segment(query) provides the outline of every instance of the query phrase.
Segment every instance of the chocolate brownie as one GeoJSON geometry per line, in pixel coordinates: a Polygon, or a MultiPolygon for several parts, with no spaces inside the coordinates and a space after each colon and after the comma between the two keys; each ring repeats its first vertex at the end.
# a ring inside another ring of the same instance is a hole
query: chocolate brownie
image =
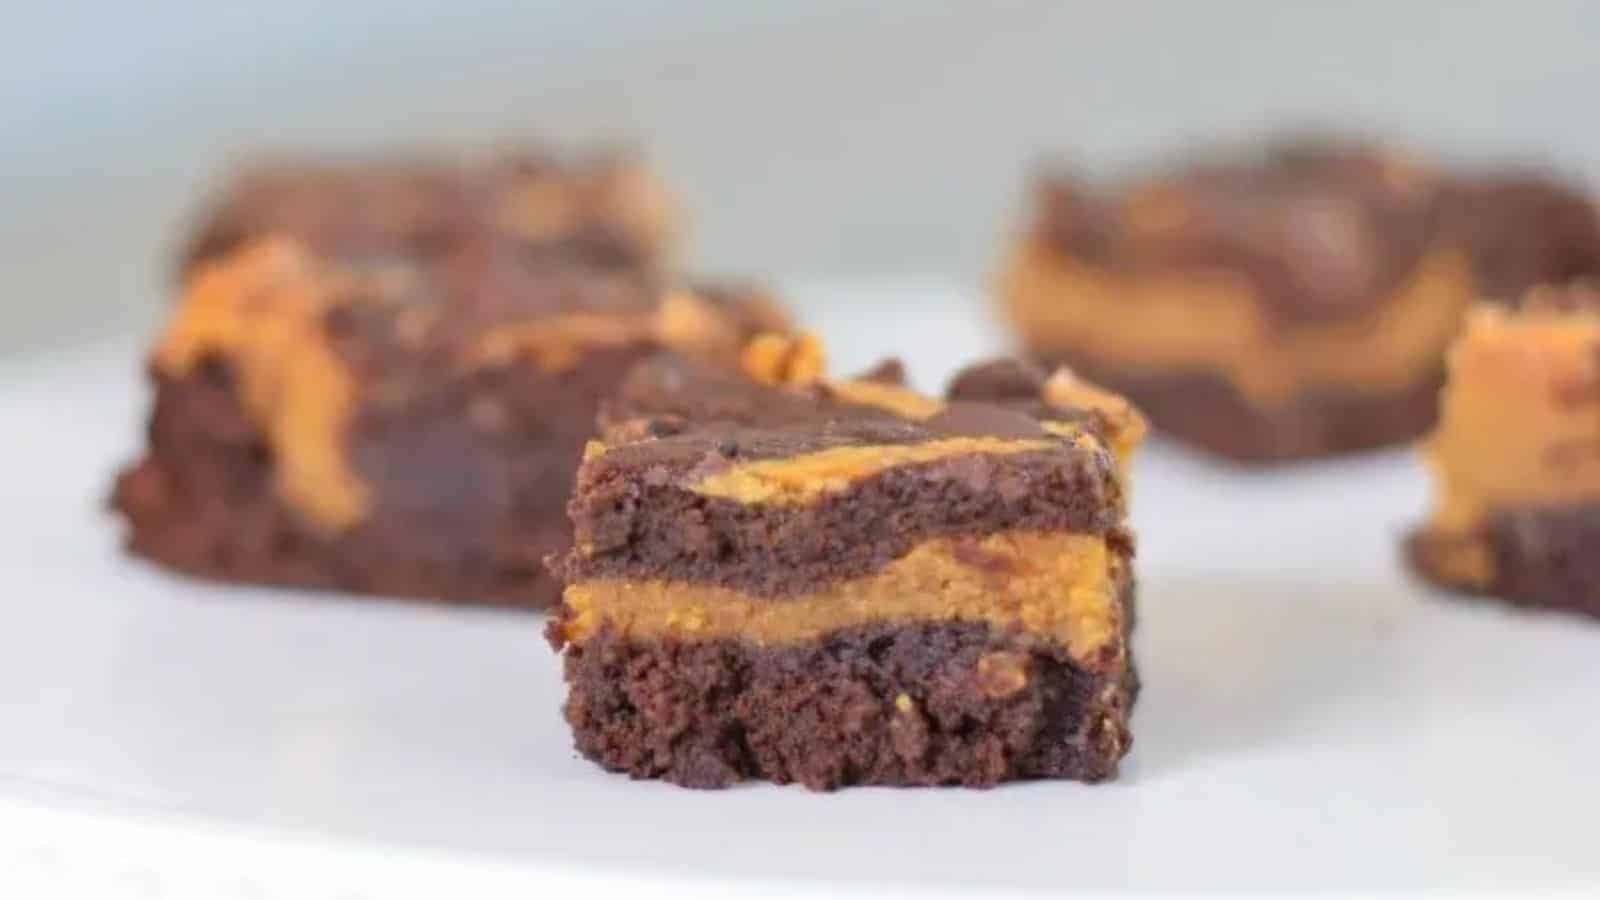
{"type": "Polygon", "coordinates": [[[1424,448],[1436,485],[1433,515],[1407,542],[1411,563],[1426,579],[1450,588],[1494,596],[1517,605],[1568,609],[1600,616],[1600,291],[1580,286],[1562,290],[1547,288],[1532,291],[1515,310],[1486,305],[1474,311],[1464,333],[1451,352],[1439,426],[1424,448]]]}
{"type": "Polygon", "coordinates": [[[1548,179],[1514,174],[1456,178],[1385,149],[1330,141],[1270,146],[1259,158],[1201,162],[1102,191],[1067,175],[1048,175],[1038,182],[1035,216],[1003,272],[1001,296],[1028,353],[1049,363],[1062,363],[1132,398],[1159,428],[1201,448],[1243,461],[1310,457],[1403,442],[1424,433],[1433,422],[1445,351],[1469,306],[1484,294],[1513,295],[1535,284],[1600,272],[1595,210],[1583,193],[1548,179]]]}
{"type": "Polygon", "coordinates": [[[649,360],[629,376],[599,440],[588,446],[570,509],[575,549],[553,563],[567,587],[548,635],[564,657],[569,697],[564,710],[581,753],[608,769],[700,788],[758,779],[825,789],[857,784],[984,785],[1025,778],[1109,779],[1129,745],[1128,716],[1137,685],[1129,650],[1133,595],[1125,478],[1116,453],[1120,420],[1091,409],[934,400],[898,384],[891,368],[861,379],[826,379],[813,344],[767,341],[746,350],[750,378],[670,356],[649,360]]]}
{"type": "Polygon", "coordinates": [[[1560,285],[1600,275],[1600,216],[1581,188],[1533,170],[1510,170],[1457,181],[1445,195],[1440,231],[1466,248],[1474,267],[1475,282],[1482,299],[1505,304],[1514,303],[1530,288],[1542,284],[1560,285]]]}
{"type": "Polygon", "coordinates": [[[420,205],[414,218],[450,220],[449,239],[418,248],[391,226],[406,219],[390,212],[337,213],[360,227],[306,225],[332,213],[277,197],[280,210],[249,188],[246,209],[276,208],[263,227],[285,229],[265,237],[237,228],[241,246],[198,253],[171,321],[150,358],[156,397],[144,458],[121,475],[111,502],[127,521],[130,550],[183,571],[230,580],[303,585],[443,600],[549,607],[560,593],[541,561],[566,546],[571,532],[563,512],[583,444],[592,435],[596,409],[634,362],[670,346],[720,365],[735,365],[741,345],[758,330],[783,325],[779,308],[760,294],[738,288],[674,287],[657,250],[641,239],[626,253],[619,238],[649,216],[611,208],[621,200],[603,191],[592,197],[582,177],[564,192],[540,175],[539,191],[477,209],[420,205]],[[571,232],[531,229],[539,196],[563,210],[548,217],[571,232]]]}
{"type": "Polygon", "coordinates": [[[274,236],[295,238],[317,253],[350,258],[397,256],[419,259],[445,254],[489,228],[529,244],[611,258],[614,265],[656,266],[673,255],[679,230],[673,202],[661,185],[635,160],[617,153],[570,157],[532,150],[483,160],[404,158],[339,161],[286,159],[256,164],[239,173],[206,212],[180,258],[183,275],[258,238],[274,236]]]}

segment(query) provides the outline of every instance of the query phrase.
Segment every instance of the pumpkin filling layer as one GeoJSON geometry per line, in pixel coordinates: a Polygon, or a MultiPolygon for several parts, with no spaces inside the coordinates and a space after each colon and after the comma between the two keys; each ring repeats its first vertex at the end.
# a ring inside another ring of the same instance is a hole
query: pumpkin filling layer
{"type": "Polygon", "coordinates": [[[1095,671],[1118,664],[1123,653],[1120,595],[1126,577],[1125,560],[1098,535],[1012,531],[981,537],[930,539],[873,574],[841,580],[811,593],[780,599],[754,597],[729,588],[653,579],[592,579],[569,585],[564,598],[569,614],[561,628],[568,642],[581,643],[604,627],[632,638],[670,637],[689,640],[740,639],[764,645],[811,641],[841,629],[887,622],[977,622],[1000,628],[1019,628],[1064,646],[1075,660],[1095,671]]]}
{"type": "Polygon", "coordinates": [[[1276,323],[1248,277],[1222,269],[1195,268],[1164,271],[1121,272],[1076,261],[1038,239],[1026,241],[1005,272],[1001,289],[1009,314],[1034,351],[1043,356],[1074,353],[1130,373],[1149,375],[1200,373],[1222,376],[1253,404],[1282,406],[1307,389],[1333,387],[1381,392],[1401,389],[1431,378],[1476,291],[1466,255],[1456,251],[1437,251],[1424,257],[1395,294],[1358,318],[1332,323],[1289,325],[1276,323]]]}
{"type": "Polygon", "coordinates": [[[1495,513],[1600,502],[1600,310],[1561,311],[1534,309],[1519,315],[1484,306],[1472,312],[1465,335],[1449,354],[1449,384],[1443,395],[1440,425],[1423,450],[1436,484],[1435,507],[1425,532],[1434,540],[1434,563],[1452,580],[1471,587],[1489,587],[1495,576],[1492,554],[1480,533],[1484,522],[1495,513]]]}

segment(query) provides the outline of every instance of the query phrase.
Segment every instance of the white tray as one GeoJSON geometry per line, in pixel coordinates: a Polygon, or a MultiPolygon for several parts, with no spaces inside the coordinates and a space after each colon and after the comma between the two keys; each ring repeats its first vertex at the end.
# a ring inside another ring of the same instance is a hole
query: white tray
{"type": "MultiPolygon", "coordinates": [[[[8,580],[9,623],[0,634],[0,825],[39,822],[32,838],[0,846],[44,872],[94,863],[93,846],[144,847],[93,829],[139,825],[155,847],[127,865],[164,885],[226,859],[219,881],[196,894],[218,897],[280,883],[335,885],[281,855],[296,846],[330,866],[359,859],[364,885],[424,864],[576,884],[660,882],[688,896],[761,884],[826,894],[891,885],[962,893],[973,889],[1489,888],[1587,891],[1600,885],[1591,817],[1600,806],[1600,719],[1592,711],[1600,670],[1600,625],[1572,618],[1516,614],[1435,594],[1408,581],[1397,562],[1396,537],[1425,509],[1426,482],[1406,452],[1249,474],[1156,446],[1141,460],[1136,494],[1141,612],[1135,650],[1145,683],[1121,780],[1101,787],[1041,782],[986,791],[856,789],[825,795],[759,785],[708,794],[608,775],[575,756],[559,715],[559,671],[535,616],[366,601],[315,593],[225,587],[177,578],[119,554],[115,522],[100,508],[113,469],[136,449],[144,402],[137,351],[130,343],[0,366],[0,421],[8,426],[0,475],[0,569],[8,580]]],[[[900,347],[921,384],[935,389],[955,364],[1001,346],[967,291],[899,284],[797,290],[832,341],[838,371],[865,367],[882,347],[900,347]]]]}

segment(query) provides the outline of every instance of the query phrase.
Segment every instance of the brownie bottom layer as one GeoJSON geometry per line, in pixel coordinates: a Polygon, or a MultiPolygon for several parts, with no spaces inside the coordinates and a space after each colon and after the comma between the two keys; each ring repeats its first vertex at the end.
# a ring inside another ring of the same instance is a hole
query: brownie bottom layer
{"type": "Polygon", "coordinates": [[[1081,354],[1043,354],[1046,362],[1067,364],[1084,377],[1129,397],[1157,428],[1174,438],[1213,453],[1245,462],[1285,461],[1338,454],[1406,443],[1425,435],[1435,423],[1442,374],[1401,390],[1373,393],[1331,388],[1307,393],[1282,406],[1264,409],[1249,402],[1223,378],[1204,374],[1162,375],[1132,375],[1081,354]]]}
{"type": "Polygon", "coordinates": [[[1419,530],[1407,542],[1407,553],[1415,570],[1430,582],[1455,590],[1495,597],[1517,606],[1567,610],[1600,617],[1600,503],[1556,509],[1542,509],[1499,514],[1490,518],[1474,536],[1446,537],[1419,530]],[[1463,542],[1472,544],[1486,562],[1482,576],[1468,583],[1449,561],[1459,558],[1463,542]]]}
{"type": "Polygon", "coordinates": [[[1010,780],[1056,778],[1098,781],[1113,777],[1132,739],[1126,723],[1138,686],[1132,668],[1112,674],[1094,674],[1022,635],[997,631],[981,624],[871,625],[832,633],[826,640],[763,647],[736,640],[685,642],[670,638],[627,640],[606,629],[566,650],[564,664],[570,692],[565,711],[581,753],[607,769],[699,788],[724,787],[748,778],[801,784],[820,791],[850,785],[991,785],[1010,780]]]}
{"type": "MultiPolygon", "coordinates": [[[[162,381],[150,424],[147,456],[119,476],[110,503],[127,520],[127,549],[178,571],[228,581],[309,587],[446,602],[548,608],[559,600],[559,586],[543,567],[543,558],[570,545],[570,531],[563,513],[581,436],[487,446],[463,438],[455,455],[432,463],[457,475],[475,465],[542,465],[539,478],[499,477],[517,491],[457,490],[452,496],[421,498],[403,510],[380,506],[365,521],[336,536],[319,533],[281,499],[275,487],[271,452],[260,432],[240,407],[228,369],[211,364],[184,378],[162,381]]],[[[384,470],[426,485],[431,474],[399,463],[430,458],[395,441],[384,470]]],[[[463,433],[452,418],[431,425],[463,433]]]]}
{"type": "MultiPolygon", "coordinates": [[[[559,600],[560,587],[535,563],[517,567],[464,558],[454,563],[397,555],[386,551],[383,539],[360,533],[329,540],[310,533],[275,497],[263,473],[252,477],[226,457],[187,457],[176,472],[161,461],[147,459],[120,474],[111,503],[130,523],[125,543],[128,551],[183,573],[222,581],[333,590],[429,601],[547,609],[559,600]],[[187,493],[197,483],[230,481],[240,489],[213,501],[187,493]]],[[[567,541],[564,532],[555,532],[538,542],[553,552],[567,541]]]]}

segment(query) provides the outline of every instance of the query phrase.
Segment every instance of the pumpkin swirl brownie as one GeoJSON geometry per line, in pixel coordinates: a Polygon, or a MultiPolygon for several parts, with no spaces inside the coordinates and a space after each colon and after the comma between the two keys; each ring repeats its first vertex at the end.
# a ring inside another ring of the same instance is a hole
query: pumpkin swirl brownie
{"type": "Polygon", "coordinates": [[[1545,288],[1531,292],[1516,310],[1487,306],[1475,310],[1451,354],[1439,426],[1424,447],[1436,483],[1432,517],[1409,540],[1410,561],[1423,576],[1442,586],[1498,597],[1516,605],[1561,608],[1600,616],[1600,292],[1579,285],[1566,289],[1545,288]]]}
{"type": "Polygon", "coordinates": [[[636,160],[624,154],[565,155],[528,148],[517,153],[478,159],[398,157],[338,161],[288,158],[258,162],[239,171],[210,206],[179,258],[183,274],[265,236],[291,237],[326,255],[354,257],[394,255],[418,259],[445,253],[488,228],[544,248],[564,247],[624,264],[657,266],[675,256],[682,230],[674,202],[662,185],[636,160]]]}
{"type": "MultiPolygon", "coordinates": [[[[560,594],[541,561],[570,541],[564,506],[599,404],[632,364],[668,346],[731,367],[748,336],[783,325],[781,313],[757,292],[733,288],[676,288],[650,241],[623,239],[646,214],[612,209],[613,194],[588,192],[586,174],[566,188],[550,173],[472,213],[438,208],[434,195],[365,211],[343,210],[337,228],[323,221],[331,213],[267,192],[283,209],[254,218],[233,211],[213,230],[243,241],[203,240],[170,321],[149,359],[156,395],[144,457],[120,476],[111,502],[127,521],[130,550],[179,570],[229,580],[299,585],[443,600],[548,607],[560,594]],[[411,234],[397,223],[450,222],[411,234]],[[545,221],[535,207],[545,200],[560,208],[545,221]]],[[[227,209],[260,207],[262,187],[227,209]]]]}
{"type": "Polygon", "coordinates": [[[1198,447],[1243,461],[1301,458],[1404,442],[1425,433],[1434,421],[1445,352],[1470,305],[1486,295],[1508,302],[1532,285],[1600,272],[1600,230],[1593,206],[1582,193],[1543,176],[1508,172],[1476,178],[1454,177],[1382,148],[1304,140],[1270,147],[1260,156],[1200,162],[1103,190],[1063,173],[1038,182],[1034,216],[1004,267],[1000,287],[1002,303],[1029,354],[1048,363],[1063,363],[1133,399],[1158,427],[1198,447]]]}
{"type": "Polygon", "coordinates": [[[1137,687],[1128,641],[1133,617],[1132,541],[1124,518],[1126,489],[1107,420],[1077,407],[1045,408],[1041,417],[1001,405],[935,400],[898,385],[891,368],[852,381],[822,378],[814,347],[758,340],[745,354],[753,379],[682,359],[658,358],[636,368],[608,413],[604,438],[588,447],[570,508],[576,536],[574,549],[555,564],[568,586],[549,638],[562,651],[569,696],[564,710],[582,754],[611,770],[703,788],[756,778],[826,790],[845,785],[982,785],[1027,778],[1107,779],[1129,747],[1128,715],[1137,687]]]}

